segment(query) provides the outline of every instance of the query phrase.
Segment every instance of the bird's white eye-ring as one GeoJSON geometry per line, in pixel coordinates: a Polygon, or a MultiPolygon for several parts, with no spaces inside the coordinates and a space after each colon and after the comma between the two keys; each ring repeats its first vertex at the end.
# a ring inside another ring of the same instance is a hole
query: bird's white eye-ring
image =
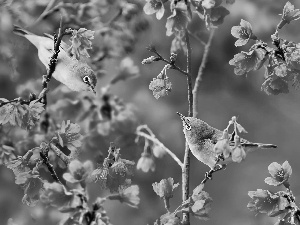
{"type": "Polygon", "coordinates": [[[91,84],[91,81],[89,77],[88,76],[84,76],[83,78],[83,82],[89,84],[91,84]]]}
{"type": "Polygon", "coordinates": [[[190,129],[191,131],[191,126],[190,125],[186,123],[185,125],[185,129],[189,131],[190,129]]]}

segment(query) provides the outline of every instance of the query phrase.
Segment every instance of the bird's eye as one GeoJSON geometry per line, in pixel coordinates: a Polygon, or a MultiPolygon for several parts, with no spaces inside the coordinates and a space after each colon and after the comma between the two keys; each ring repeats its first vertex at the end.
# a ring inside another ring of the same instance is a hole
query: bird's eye
{"type": "Polygon", "coordinates": [[[187,124],[185,124],[185,129],[189,131],[190,129],[191,131],[191,127],[190,124],[185,123],[187,124]]]}
{"type": "Polygon", "coordinates": [[[91,82],[89,77],[88,76],[84,76],[83,78],[83,82],[86,83],[90,84],[91,82]]]}

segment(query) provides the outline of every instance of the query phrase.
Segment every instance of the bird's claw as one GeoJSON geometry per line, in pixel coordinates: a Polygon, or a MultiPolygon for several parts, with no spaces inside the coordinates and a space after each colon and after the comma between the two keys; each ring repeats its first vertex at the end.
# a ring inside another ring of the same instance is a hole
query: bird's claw
{"type": "Polygon", "coordinates": [[[226,169],[226,164],[216,164],[215,169],[214,167],[214,172],[221,170],[225,169],[224,170],[226,169]]]}
{"type": "Polygon", "coordinates": [[[205,178],[211,180],[212,180],[212,171],[214,170],[210,170],[210,171],[205,173],[205,178]]]}

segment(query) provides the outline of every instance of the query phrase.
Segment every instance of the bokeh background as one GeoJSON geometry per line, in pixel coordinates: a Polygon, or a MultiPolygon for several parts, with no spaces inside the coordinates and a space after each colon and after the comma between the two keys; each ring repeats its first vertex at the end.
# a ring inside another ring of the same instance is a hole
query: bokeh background
{"type": "MultiPolygon", "coordinates": [[[[212,209],[210,213],[211,219],[207,221],[202,221],[192,218],[192,224],[221,225],[268,225],[274,224],[275,220],[264,215],[256,215],[247,209],[247,204],[251,198],[246,194],[259,188],[278,191],[278,188],[269,186],[263,182],[268,175],[267,166],[274,161],[282,164],[287,159],[293,169],[293,174],[291,180],[291,188],[296,198],[300,195],[299,133],[300,129],[300,92],[291,88],[289,93],[276,96],[268,96],[259,89],[264,80],[263,70],[251,72],[246,76],[236,76],[228,62],[237,53],[246,48],[238,48],[234,46],[235,38],[230,35],[231,27],[239,24],[241,19],[251,22],[255,35],[270,44],[270,35],[274,33],[275,28],[280,19],[280,14],[286,1],[258,0],[237,0],[234,4],[229,6],[230,15],[226,17],[224,22],[216,31],[210,51],[207,64],[200,87],[198,117],[217,128],[224,129],[232,116],[238,116],[238,120],[248,131],[244,138],[256,142],[272,143],[278,145],[278,149],[257,151],[248,156],[244,162],[230,165],[227,169],[214,175],[213,180],[207,182],[205,189],[213,199],[212,209]]],[[[166,16],[160,21],[156,20],[154,16],[149,16],[151,27],[140,36],[133,52],[129,54],[140,68],[140,76],[136,79],[119,83],[113,87],[112,92],[121,97],[126,102],[134,103],[139,123],[148,125],[162,142],[178,156],[182,159],[184,152],[184,139],[181,122],[176,112],[187,115],[187,90],[185,77],[176,71],[168,71],[168,75],[173,85],[172,92],[166,97],[156,100],[148,88],[150,81],[159,74],[165,64],[159,62],[151,65],[140,65],[141,60],[151,55],[144,47],[152,43],[161,54],[168,57],[172,38],[165,36],[165,28],[166,16]]],[[[161,215],[165,213],[163,202],[159,198],[152,190],[152,182],[158,182],[164,178],[173,177],[176,182],[181,182],[181,172],[179,166],[167,155],[160,159],[156,159],[156,168],[154,172],[147,173],[137,170],[132,182],[140,186],[141,203],[138,209],[130,208],[117,202],[109,202],[104,205],[113,225],[128,224],[134,225],[151,224],[161,215]]],[[[0,224],[6,224],[8,218],[14,218],[15,224],[57,224],[60,217],[58,213],[50,208],[45,211],[38,207],[30,208],[21,203],[23,193],[22,189],[14,183],[14,177],[12,171],[0,165],[0,224]]],[[[36,49],[25,40],[11,39],[14,44],[14,52],[20,64],[16,70],[10,65],[5,57],[0,57],[0,97],[11,99],[18,97],[14,87],[32,78],[37,79],[45,68],[38,59],[36,49]]],[[[199,162],[192,155],[191,160],[190,189],[195,188],[201,181],[209,168],[199,162]]],[[[281,30],[280,34],[283,38],[296,42],[300,42],[299,22],[295,21],[281,30]]],[[[191,38],[192,50],[193,77],[195,77],[202,59],[203,47],[198,42],[191,38]]],[[[127,153],[121,151],[127,158],[136,162],[139,158],[142,150],[140,146],[126,149],[127,153]]],[[[207,39],[208,33],[204,31],[204,23],[197,18],[190,26],[191,31],[196,31],[201,27],[203,40],[207,39]]],[[[171,209],[175,209],[181,200],[181,185],[171,200],[171,209]]],[[[90,185],[90,198],[106,194],[96,185],[90,185]]],[[[98,91],[112,78],[109,74],[98,81],[98,91]]],[[[47,22],[43,22],[32,29],[36,33],[42,33],[47,22]]],[[[178,65],[184,68],[186,63],[183,55],[178,55],[178,65]]],[[[107,64],[105,69],[113,73],[116,65],[112,62],[107,64]]],[[[7,19],[1,10],[0,18],[2,29],[7,19]]],[[[41,2],[41,6],[36,8],[36,16],[44,9],[41,2]]],[[[296,0],[290,2],[300,9],[300,3],[296,0]]],[[[5,52],[5,45],[1,44],[0,52],[5,52]]],[[[58,86],[58,82],[52,81],[52,87],[58,86]]],[[[99,146],[99,151],[106,151],[104,147],[99,146]]]]}

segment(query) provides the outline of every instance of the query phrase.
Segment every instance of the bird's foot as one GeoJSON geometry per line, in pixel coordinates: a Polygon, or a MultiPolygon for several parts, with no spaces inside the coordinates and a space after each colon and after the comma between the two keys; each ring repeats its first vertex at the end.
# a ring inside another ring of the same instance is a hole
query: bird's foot
{"type": "Polygon", "coordinates": [[[221,170],[225,169],[223,170],[225,170],[226,168],[226,164],[216,164],[213,170],[214,170],[214,172],[221,170]]]}
{"type": "Polygon", "coordinates": [[[214,170],[210,170],[210,171],[205,173],[205,179],[213,180],[212,179],[212,174],[214,170]]]}

